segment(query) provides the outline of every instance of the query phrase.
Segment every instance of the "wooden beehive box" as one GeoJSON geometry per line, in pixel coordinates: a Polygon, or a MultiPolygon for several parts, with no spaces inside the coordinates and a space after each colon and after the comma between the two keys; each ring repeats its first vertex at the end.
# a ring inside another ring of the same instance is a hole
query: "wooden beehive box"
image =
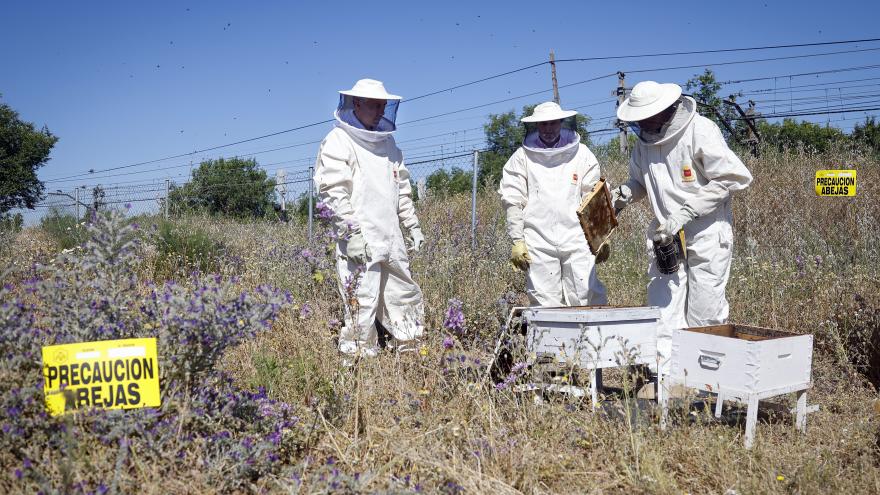
{"type": "Polygon", "coordinates": [[[539,357],[553,357],[560,362],[576,365],[585,369],[598,369],[633,364],[648,364],[656,362],[656,332],[660,317],[659,309],[655,307],[630,307],[584,306],[554,308],[536,307],[524,309],[522,315],[528,322],[526,341],[527,350],[539,357]]]}
{"type": "Polygon", "coordinates": [[[768,397],[806,388],[810,386],[813,339],[812,335],[800,335],[782,331],[741,325],[727,324],[674,330],[673,337],[671,380],[689,387],[716,393],[722,391],[726,396],[735,395],[741,397],[752,395],[768,397]]]}
{"type": "Polygon", "coordinates": [[[611,200],[611,196],[604,178],[601,178],[590,192],[583,199],[577,211],[578,218],[592,254],[596,255],[603,244],[607,242],[611,234],[618,224],[611,200]]]}

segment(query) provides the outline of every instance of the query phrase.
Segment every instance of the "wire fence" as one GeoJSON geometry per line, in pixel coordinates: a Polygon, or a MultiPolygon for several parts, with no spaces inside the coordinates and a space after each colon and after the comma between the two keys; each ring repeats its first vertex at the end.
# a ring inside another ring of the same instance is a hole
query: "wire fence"
{"type": "Polygon", "coordinates": [[[80,187],[64,190],[59,189],[46,192],[46,197],[31,210],[22,210],[26,225],[37,223],[48,217],[70,216],[76,219],[84,219],[90,211],[114,208],[128,208],[135,214],[157,214],[161,212],[161,206],[168,194],[168,185],[162,182],[157,182],[153,184],[144,184],[132,186],[97,186],[90,188],[80,187]]]}
{"type": "MultiPolygon", "coordinates": [[[[307,218],[310,236],[317,197],[312,180],[314,169],[310,167],[306,170],[287,172],[279,169],[274,177],[247,178],[204,185],[193,181],[177,183],[168,179],[134,185],[115,185],[58,189],[46,193],[46,197],[31,210],[20,210],[26,225],[50,225],[55,228],[75,227],[88,219],[92,212],[113,209],[126,209],[129,216],[153,216],[166,218],[206,211],[221,211],[225,208],[249,211],[254,216],[285,221],[295,215],[307,218]],[[239,201],[252,201],[252,204],[243,204],[239,201]]],[[[470,183],[472,197],[476,197],[480,152],[475,149],[453,154],[423,155],[406,164],[416,199],[424,199],[432,194],[432,188],[443,187],[452,175],[470,183]]]]}
{"type": "MultiPolygon", "coordinates": [[[[44,199],[34,209],[13,211],[12,215],[22,215],[24,225],[34,225],[52,221],[60,225],[82,223],[92,211],[113,208],[127,208],[130,215],[153,215],[165,218],[203,211],[221,212],[248,211],[254,216],[272,219],[286,220],[295,215],[308,219],[310,233],[316,200],[312,179],[313,167],[301,168],[313,158],[307,157],[259,166],[273,182],[248,176],[206,186],[194,181],[181,182],[170,179],[151,181],[126,181],[127,176],[181,168],[192,164],[157,167],[150,170],[128,170],[174,158],[193,157],[189,153],[46,180],[49,190],[44,199]],[[112,184],[54,189],[57,184],[69,184],[96,178],[96,174],[113,172],[112,184]],[[247,198],[258,199],[253,205],[242,204],[247,198]],[[267,167],[284,164],[296,170],[267,167]]],[[[715,107],[709,107],[736,141],[746,129],[742,121],[753,124],[756,120],[819,115],[836,116],[839,121],[853,120],[852,114],[867,119],[869,112],[880,110],[880,84],[875,83],[877,76],[791,86],[791,78],[880,69],[880,64],[717,82],[724,86],[773,80],[773,87],[740,89],[738,96],[752,95],[749,112],[734,115],[715,107]],[[777,88],[775,82],[779,78],[789,78],[789,87],[777,88]],[[872,83],[853,86],[844,85],[864,81],[872,83]]],[[[469,188],[474,198],[480,185],[481,149],[487,147],[486,139],[481,126],[407,140],[405,148],[415,196],[419,199],[448,191],[463,192],[469,188]],[[436,143],[435,138],[446,138],[446,143],[436,143]]],[[[611,108],[601,108],[590,114],[591,121],[586,130],[595,142],[616,136],[621,155],[628,153],[628,128],[618,121],[611,108]]],[[[563,88],[617,77],[616,94],[598,101],[588,100],[576,108],[618,104],[630,91],[625,72],[617,72],[559,86],[563,88]]],[[[485,107],[547,92],[543,90],[412,120],[406,124],[485,107]]],[[[209,151],[327,123],[323,121],[193,152],[209,151]]],[[[318,143],[303,142],[264,150],[253,153],[271,152],[318,143]]],[[[747,134],[743,139],[755,154],[760,137],[747,134]]],[[[675,69],[679,67],[630,70],[630,74],[675,69]]],[[[755,60],[703,65],[751,63],[755,60]]],[[[589,59],[570,59],[556,62],[575,62],[589,59]]],[[[763,49],[768,47],[752,47],[744,50],[763,49]]],[[[410,100],[434,95],[429,93],[410,100]]]]}

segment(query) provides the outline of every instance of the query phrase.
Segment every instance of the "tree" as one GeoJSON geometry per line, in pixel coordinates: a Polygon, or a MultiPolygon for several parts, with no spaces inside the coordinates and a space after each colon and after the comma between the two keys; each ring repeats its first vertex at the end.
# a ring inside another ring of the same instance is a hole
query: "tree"
{"type": "Polygon", "coordinates": [[[458,193],[469,192],[472,187],[472,183],[473,171],[465,171],[457,167],[453,167],[451,171],[441,170],[436,171],[429,175],[426,182],[426,187],[431,195],[447,196],[458,193]]]}
{"type": "MultiPolygon", "coordinates": [[[[833,143],[844,140],[846,135],[839,129],[820,125],[805,121],[797,122],[792,119],[786,119],[781,123],[769,123],[761,119],[760,114],[756,114],[757,126],[761,141],[772,145],[781,150],[801,146],[820,152],[827,151],[833,143]]],[[[724,137],[730,143],[731,139],[744,142],[749,135],[747,126],[744,121],[739,120],[739,115],[730,105],[724,104],[719,94],[723,84],[718,83],[712,70],[706,68],[703,73],[692,78],[686,83],[686,88],[701,105],[701,113],[718,124],[724,137]],[[721,123],[722,118],[734,128],[733,134],[721,123]]],[[[865,141],[871,146],[868,136],[869,131],[867,121],[865,129],[856,139],[856,128],[853,133],[853,139],[865,141]]],[[[736,101],[737,97],[742,96],[741,93],[728,96],[730,100],[736,101]]]]}
{"type": "Polygon", "coordinates": [[[23,217],[21,213],[17,213],[13,214],[9,213],[0,214],[0,232],[18,232],[22,230],[23,224],[23,217]]]}
{"type": "MultiPolygon", "coordinates": [[[[628,153],[624,155],[620,151],[619,143],[620,139],[619,136],[615,136],[606,143],[592,146],[591,149],[598,158],[601,163],[609,161],[628,163],[630,158],[628,153]]],[[[636,146],[638,139],[634,133],[627,133],[628,150],[631,150],[636,146]]]]}
{"type": "Polygon", "coordinates": [[[852,132],[851,137],[855,142],[866,146],[876,154],[880,155],[880,124],[878,124],[873,116],[865,119],[864,124],[856,124],[852,132]]]}
{"type": "MultiPolygon", "coordinates": [[[[523,107],[522,112],[519,117],[512,111],[500,114],[490,114],[488,123],[484,127],[488,150],[480,154],[480,168],[478,177],[481,187],[489,183],[493,187],[499,183],[501,178],[503,167],[514,151],[523,143],[525,128],[520,122],[521,116],[530,115],[536,105],[528,105],[523,107]]],[[[587,116],[578,114],[576,118],[577,131],[581,138],[581,143],[590,146],[590,138],[587,127],[591,119],[587,116]]]]}
{"type": "Polygon", "coordinates": [[[819,152],[827,151],[833,143],[845,140],[846,136],[839,128],[821,125],[805,121],[797,122],[793,119],[784,119],[782,123],[768,123],[762,120],[758,124],[758,129],[763,142],[770,144],[781,150],[801,146],[819,152]]]}
{"type": "MultiPolygon", "coordinates": [[[[303,192],[294,200],[288,203],[287,208],[290,213],[292,207],[292,213],[298,217],[307,220],[308,216],[309,199],[308,192],[303,192]]],[[[313,215],[315,211],[315,206],[318,201],[317,195],[312,197],[313,215]]]]}
{"type": "MultiPolygon", "coordinates": [[[[740,115],[729,105],[723,103],[723,99],[718,95],[723,85],[716,81],[714,72],[707,68],[702,74],[696,75],[687,81],[685,88],[700,105],[698,109],[702,115],[714,121],[719,127],[724,137],[729,143],[733,140],[742,139],[747,135],[746,123],[738,119],[740,115]],[[735,131],[735,135],[731,134],[725,123],[731,124],[735,131]]],[[[737,97],[742,96],[740,92],[729,96],[729,100],[736,101],[737,97]]]]}
{"type": "Polygon", "coordinates": [[[267,176],[266,171],[259,169],[256,159],[242,159],[237,158],[210,160],[204,161],[192,174],[191,181],[181,187],[174,186],[169,194],[170,207],[175,213],[195,211],[241,218],[246,217],[264,217],[273,211],[275,181],[267,176]]]}
{"type": "Polygon", "coordinates": [[[91,205],[92,211],[96,212],[104,210],[106,206],[106,193],[103,187],[97,184],[92,190],[92,200],[91,205]]]}
{"type": "Polygon", "coordinates": [[[488,149],[480,154],[478,181],[480,185],[499,183],[504,165],[511,155],[521,144],[523,140],[524,128],[519,122],[515,112],[511,110],[505,113],[489,115],[489,122],[483,125],[488,149]]]}
{"type": "Polygon", "coordinates": [[[7,105],[0,103],[0,216],[13,208],[33,208],[43,197],[44,185],[37,177],[37,170],[49,161],[49,155],[58,138],[50,133],[44,125],[42,130],[36,131],[32,123],[21,121],[17,112],[7,105]]]}

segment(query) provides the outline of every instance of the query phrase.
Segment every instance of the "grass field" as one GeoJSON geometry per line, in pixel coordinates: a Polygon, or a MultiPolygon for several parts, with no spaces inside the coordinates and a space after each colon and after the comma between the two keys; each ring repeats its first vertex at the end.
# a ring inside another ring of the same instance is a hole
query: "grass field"
{"type": "MultiPolygon", "coordinates": [[[[0,317],[0,429],[0,492],[153,493],[273,492],[290,493],[412,492],[443,493],[880,493],[880,413],[875,386],[880,384],[880,163],[854,150],[840,149],[822,156],[795,151],[746,160],[755,178],[751,188],[734,196],[735,252],[728,291],[732,321],[815,335],[811,401],[821,409],[809,417],[807,435],[797,434],[787,417],[770,417],[759,423],[755,447],[744,450],[740,421],[713,422],[705,411],[675,406],[672,427],[662,432],[653,421],[592,412],[587,402],[562,398],[541,403],[479,379],[510,306],[525,302],[524,275],[511,269],[502,211],[495,193],[479,196],[477,248],[470,247],[470,197],[428,198],[417,205],[427,244],[412,260],[413,273],[425,293],[427,340],[419,354],[383,354],[352,369],[343,369],[333,341],[342,311],[323,228],[310,246],[302,224],[246,223],[197,216],[166,222],[141,217],[134,232],[109,225],[94,228],[98,243],[60,255],[58,238],[36,229],[26,229],[0,247],[0,273],[4,273],[0,317]],[[81,413],[50,419],[42,410],[39,346],[57,341],[159,335],[162,358],[163,408],[156,410],[81,413]],[[812,180],[818,168],[857,168],[859,193],[853,198],[816,197],[812,180]],[[465,323],[454,322],[460,308],[465,323]]],[[[644,305],[647,260],[643,238],[650,212],[644,204],[626,210],[614,238],[612,258],[599,269],[613,305],[644,305]]],[[[617,185],[625,177],[624,163],[603,163],[604,173],[617,185]]],[[[628,402],[607,409],[628,411],[628,402]]]]}

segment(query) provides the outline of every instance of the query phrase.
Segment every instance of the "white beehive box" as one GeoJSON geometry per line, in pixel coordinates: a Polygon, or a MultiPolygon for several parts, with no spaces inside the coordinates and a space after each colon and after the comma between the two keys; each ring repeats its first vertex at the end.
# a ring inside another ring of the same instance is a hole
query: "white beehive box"
{"type": "Polygon", "coordinates": [[[723,390],[725,394],[767,394],[776,395],[811,384],[812,335],[800,335],[769,329],[728,324],[677,330],[673,332],[672,366],[670,380],[690,387],[712,392],[723,390]]]}
{"type": "MultiPolygon", "coordinates": [[[[549,359],[591,371],[590,395],[594,409],[598,404],[598,394],[602,388],[601,372],[603,368],[643,364],[654,364],[657,360],[657,331],[661,314],[657,307],[629,307],[583,306],[557,308],[535,307],[522,310],[522,316],[527,321],[526,342],[527,351],[538,361],[549,359]]],[[[663,375],[657,374],[658,402],[662,403],[661,428],[666,426],[666,404],[663,398],[663,375]]]]}
{"type": "Polygon", "coordinates": [[[657,307],[621,307],[587,306],[555,308],[534,307],[523,310],[523,316],[528,322],[526,341],[528,351],[540,357],[552,356],[559,361],[590,369],[597,369],[632,364],[648,364],[656,362],[656,333],[660,315],[657,307]]]}
{"type": "Polygon", "coordinates": [[[746,448],[753,443],[759,401],[790,393],[798,393],[795,426],[803,432],[806,427],[806,414],[816,409],[807,407],[806,392],[811,386],[811,372],[813,339],[811,335],[800,335],[782,331],[741,325],[727,324],[674,330],[672,342],[672,361],[670,381],[690,388],[718,394],[715,416],[721,415],[724,400],[735,400],[748,405],[745,438],[746,448]]]}

